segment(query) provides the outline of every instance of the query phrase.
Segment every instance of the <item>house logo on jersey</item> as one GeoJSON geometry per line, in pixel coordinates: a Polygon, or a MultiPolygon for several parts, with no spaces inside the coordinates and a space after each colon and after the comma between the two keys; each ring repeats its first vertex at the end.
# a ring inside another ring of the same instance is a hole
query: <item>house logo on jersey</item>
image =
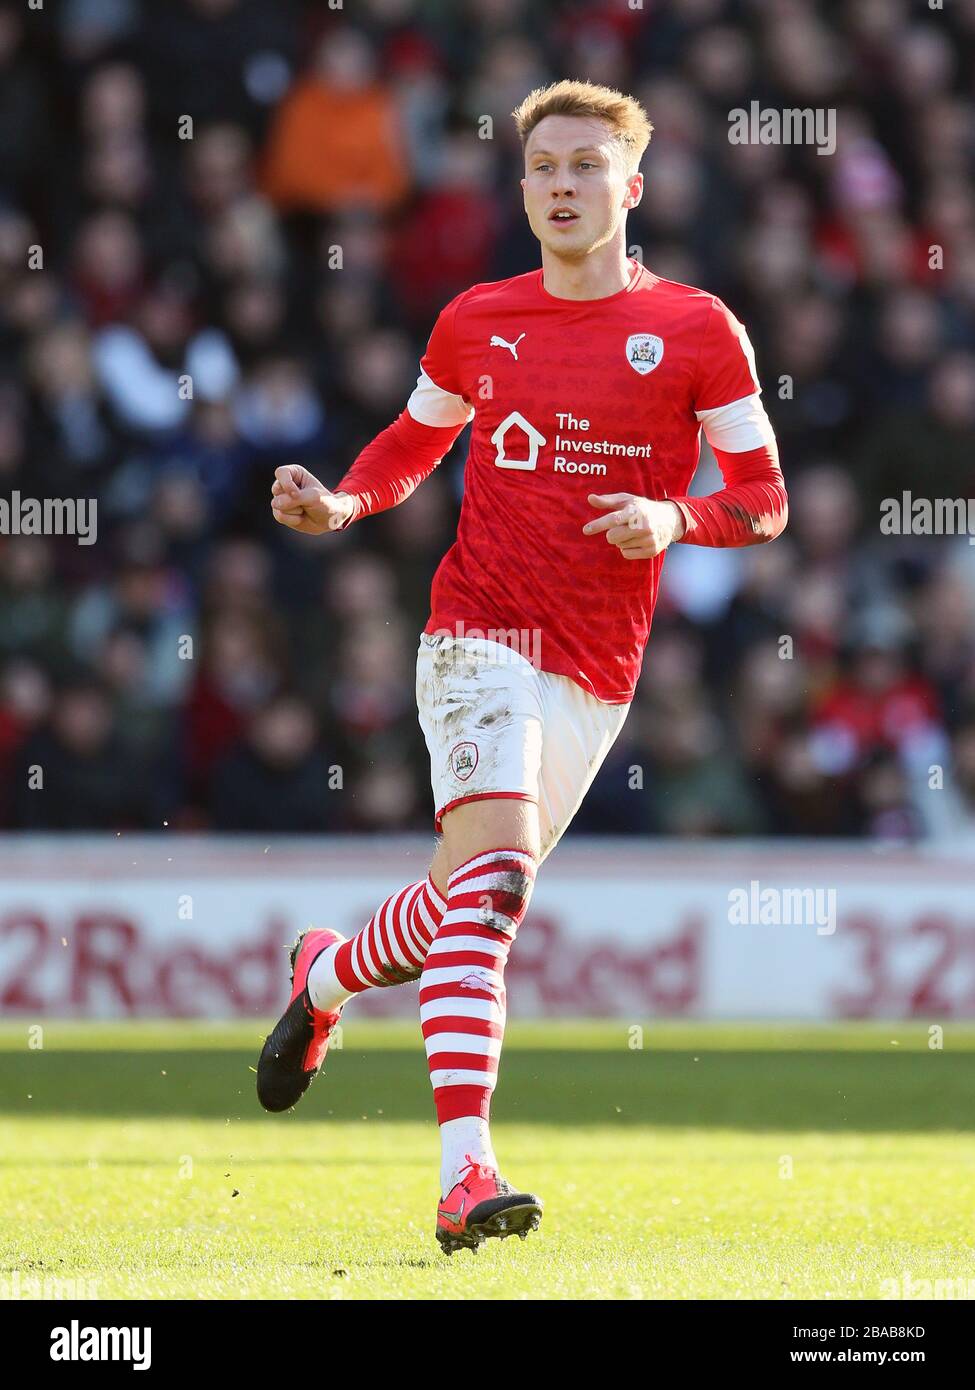
{"type": "Polygon", "coordinates": [[[498,468],[527,471],[536,470],[538,449],[547,443],[546,439],[519,411],[512,411],[497,427],[491,437],[491,442],[495,445],[496,453],[495,463],[498,468]],[[507,436],[511,430],[518,430],[516,437],[520,444],[515,444],[513,439],[509,445],[507,436]],[[516,450],[520,454],[526,452],[526,457],[512,456],[508,449],[516,450]]]}
{"type": "Polygon", "coordinates": [[[631,335],[627,340],[626,347],[627,360],[633,369],[641,375],[645,375],[654,370],[662,360],[664,352],[664,341],[658,336],[644,333],[631,335]]]}
{"type": "Polygon", "coordinates": [[[477,746],[474,742],[465,741],[454,746],[449,755],[451,769],[455,777],[460,781],[467,781],[473,773],[478,763],[478,751],[477,746]]]}

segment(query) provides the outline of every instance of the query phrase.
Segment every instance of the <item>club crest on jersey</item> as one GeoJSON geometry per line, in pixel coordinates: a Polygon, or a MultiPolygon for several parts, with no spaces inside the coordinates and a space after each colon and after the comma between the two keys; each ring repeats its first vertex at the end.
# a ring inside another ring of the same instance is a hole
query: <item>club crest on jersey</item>
{"type": "Polygon", "coordinates": [[[641,375],[645,375],[654,370],[662,360],[664,352],[664,344],[662,339],[655,335],[643,333],[629,336],[626,343],[626,357],[632,368],[641,375]]]}
{"type": "Polygon", "coordinates": [[[455,777],[462,782],[468,780],[473,773],[478,763],[478,749],[476,743],[465,741],[454,746],[449,755],[451,769],[455,777]]]}

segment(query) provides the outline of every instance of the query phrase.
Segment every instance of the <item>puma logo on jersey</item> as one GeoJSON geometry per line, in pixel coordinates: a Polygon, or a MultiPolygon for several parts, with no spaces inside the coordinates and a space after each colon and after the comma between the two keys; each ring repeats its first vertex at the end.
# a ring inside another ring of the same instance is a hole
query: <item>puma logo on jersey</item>
{"type": "Polygon", "coordinates": [[[493,335],[490,340],[490,346],[498,346],[506,348],[511,352],[514,359],[518,362],[517,346],[526,335],[524,331],[514,342],[509,342],[498,335],[493,335]]]}

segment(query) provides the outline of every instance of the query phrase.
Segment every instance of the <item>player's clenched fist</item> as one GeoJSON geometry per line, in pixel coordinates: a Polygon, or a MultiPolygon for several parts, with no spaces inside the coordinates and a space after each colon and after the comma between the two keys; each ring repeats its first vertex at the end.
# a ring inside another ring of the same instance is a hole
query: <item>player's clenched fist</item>
{"type": "Polygon", "coordinates": [[[346,493],[331,493],[310,472],[298,465],[287,465],[275,468],[275,480],[272,486],[272,513],[276,521],[302,533],[316,535],[339,528],[351,517],[354,507],[353,498],[346,493]]]}
{"type": "Polygon", "coordinates": [[[623,557],[629,560],[650,559],[665,550],[670,544],[683,536],[685,528],[683,514],[674,502],[649,499],[626,492],[607,495],[589,494],[588,501],[593,507],[602,511],[610,509],[607,514],[585,524],[582,529],[587,536],[605,533],[606,541],[618,547],[623,557]]]}

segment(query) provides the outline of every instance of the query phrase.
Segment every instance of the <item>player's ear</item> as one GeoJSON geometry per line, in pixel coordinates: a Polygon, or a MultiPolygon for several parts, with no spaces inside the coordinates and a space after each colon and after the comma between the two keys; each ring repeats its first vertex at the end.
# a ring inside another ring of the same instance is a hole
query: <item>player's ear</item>
{"type": "Polygon", "coordinates": [[[623,204],[629,209],[637,207],[641,201],[644,187],[644,179],[642,173],[637,172],[630,177],[627,184],[627,192],[623,204]]]}

